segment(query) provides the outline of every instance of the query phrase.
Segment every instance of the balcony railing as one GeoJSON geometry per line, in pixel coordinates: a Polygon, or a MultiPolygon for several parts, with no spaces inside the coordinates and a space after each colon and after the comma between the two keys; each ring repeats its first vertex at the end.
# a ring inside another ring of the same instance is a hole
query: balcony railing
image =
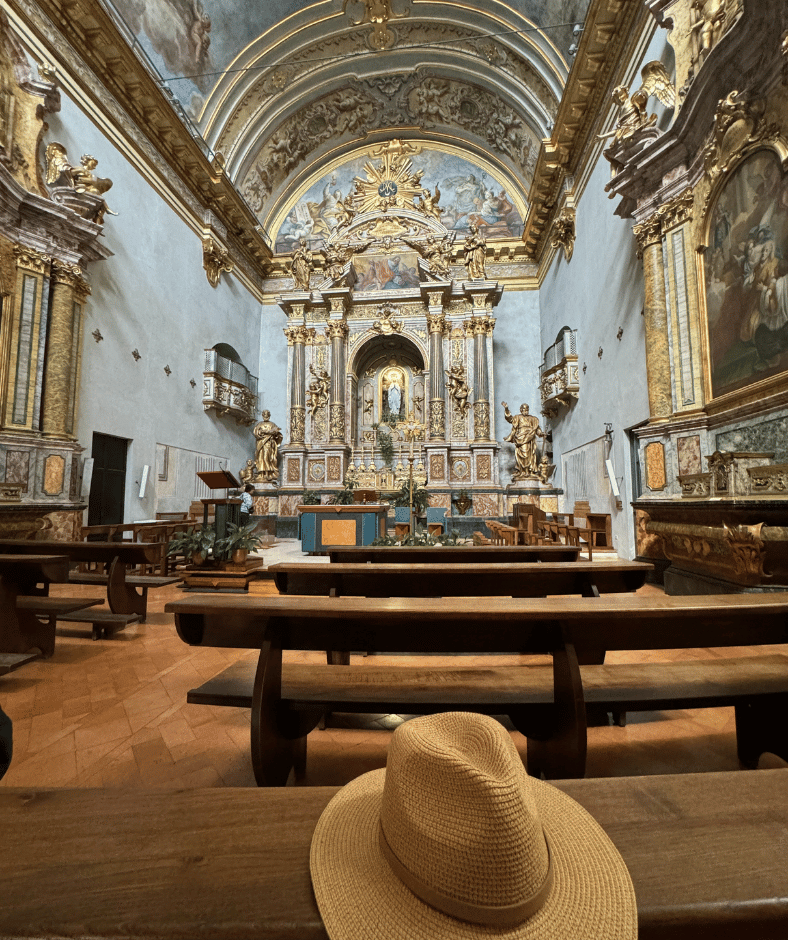
{"type": "Polygon", "coordinates": [[[228,414],[235,418],[237,424],[250,425],[255,422],[257,403],[257,377],[253,376],[242,364],[222,356],[214,349],[205,349],[203,404],[205,411],[215,410],[220,415],[228,414]]]}

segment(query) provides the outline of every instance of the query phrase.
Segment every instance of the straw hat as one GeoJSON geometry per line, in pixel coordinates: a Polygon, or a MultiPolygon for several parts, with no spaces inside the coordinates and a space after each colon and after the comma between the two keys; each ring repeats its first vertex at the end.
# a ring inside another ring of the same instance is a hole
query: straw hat
{"type": "Polygon", "coordinates": [[[508,732],[491,717],[465,713],[446,713],[411,720],[400,726],[392,737],[386,769],[369,772],[346,785],[330,802],[318,821],[311,845],[310,868],[318,905],[330,940],[463,940],[467,938],[554,938],[560,940],[632,940],[637,937],[637,913],[633,887],[623,859],[599,825],[580,805],[551,785],[528,777],[508,732]]]}

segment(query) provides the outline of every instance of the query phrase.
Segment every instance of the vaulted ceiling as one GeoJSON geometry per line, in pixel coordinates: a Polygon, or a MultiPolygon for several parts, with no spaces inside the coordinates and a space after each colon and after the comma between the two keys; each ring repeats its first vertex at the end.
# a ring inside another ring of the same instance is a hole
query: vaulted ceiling
{"type": "Polygon", "coordinates": [[[211,148],[223,156],[226,170],[266,229],[287,210],[288,200],[337,163],[392,137],[443,147],[489,167],[521,204],[525,204],[542,138],[549,137],[571,64],[570,47],[577,38],[572,26],[583,22],[590,0],[489,0],[474,6],[452,0],[324,0],[310,4],[284,0],[128,0],[114,4],[114,15],[120,15],[211,148]]]}

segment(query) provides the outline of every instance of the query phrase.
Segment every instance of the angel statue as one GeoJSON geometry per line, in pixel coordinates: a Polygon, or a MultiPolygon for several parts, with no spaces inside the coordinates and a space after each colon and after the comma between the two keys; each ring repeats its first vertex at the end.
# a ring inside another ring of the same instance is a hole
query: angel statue
{"type": "MultiPolygon", "coordinates": [[[[57,142],[51,142],[46,148],[45,154],[47,167],[46,184],[54,188],[66,186],[78,193],[86,193],[100,197],[112,187],[113,183],[111,179],[98,177],[93,173],[98,163],[97,159],[91,155],[86,154],[81,157],[80,166],[76,167],[70,164],[66,149],[63,145],[57,142]]],[[[102,225],[105,212],[118,215],[110,210],[105,201],[101,199],[92,220],[102,225]]]]}
{"type": "Polygon", "coordinates": [[[654,95],[668,108],[674,108],[676,98],[674,86],[663,64],[656,60],[646,64],[641,71],[642,84],[640,88],[630,96],[626,87],[622,85],[616,87],[611,95],[619,108],[619,115],[616,128],[607,134],[599,135],[599,139],[613,137],[612,143],[603,153],[611,164],[611,173],[613,177],[624,167],[624,163],[614,155],[620,144],[630,139],[639,132],[656,124],[657,116],[653,114],[649,115],[646,108],[649,98],[654,95]]]}
{"type": "Polygon", "coordinates": [[[410,241],[405,238],[401,238],[405,243],[417,250],[428,266],[429,274],[440,280],[451,280],[451,271],[450,267],[453,251],[453,246],[457,233],[452,233],[439,240],[435,234],[429,234],[424,242],[420,243],[410,241]]]}
{"type": "Polygon", "coordinates": [[[438,185],[436,183],[434,194],[424,187],[421,191],[421,195],[417,197],[419,201],[416,208],[427,216],[434,218],[439,221],[443,210],[438,205],[441,195],[438,185]]]}
{"type": "Polygon", "coordinates": [[[346,264],[353,254],[353,250],[348,248],[329,244],[322,250],[325,260],[325,264],[327,276],[334,282],[339,281],[343,276],[346,264]]]}

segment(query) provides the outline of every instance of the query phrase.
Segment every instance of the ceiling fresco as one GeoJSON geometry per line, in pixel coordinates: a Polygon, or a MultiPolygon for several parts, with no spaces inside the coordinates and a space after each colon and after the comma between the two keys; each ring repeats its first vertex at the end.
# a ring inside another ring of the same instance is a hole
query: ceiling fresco
{"type": "MultiPolygon", "coordinates": [[[[518,208],[503,182],[485,168],[456,155],[425,147],[413,159],[414,169],[422,173],[420,185],[434,195],[437,191],[441,225],[464,236],[473,221],[488,239],[519,237],[523,233],[523,207],[518,208]]],[[[276,253],[292,251],[295,243],[302,237],[307,239],[311,248],[320,248],[343,219],[343,211],[339,204],[355,191],[355,179],[366,179],[365,167],[370,161],[369,155],[365,154],[336,167],[312,183],[304,193],[287,208],[285,217],[273,232],[276,253]]]]}
{"type": "MultiPolygon", "coordinates": [[[[126,0],[115,5],[115,11],[126,23],[163,77],[172,80],[170,87],[185,108],[194,116],[200,115],[206,98],[219,81],[222,72],[230,67],[238,56],[258,38],[292,18],[292,28],[298,29],[299,24],[342,14],[350,26],[364,19],[364,0],[330,0],[308,5],[294,0],[202,0],[126,0]]],[[[484,6],[485,12],[494,13],[497,7],[523,17],[544,30],[543,34],[551,45],[555,46],[564,60],[569,60],[569,49],[574,39],[571,25],[557,25],[583,23],[590,0],[512,0],[507,5],[490,0],[484,6]]],[[[390,7],[392,22],[399,16],[419,16],[419,0],[388,0],[383,6],[390,7]]],[[[448,3],[444,19],[451,21],[453,4],[448,3]]],[[[507,30],[501,24],[501,34],[507,30]]]]}

